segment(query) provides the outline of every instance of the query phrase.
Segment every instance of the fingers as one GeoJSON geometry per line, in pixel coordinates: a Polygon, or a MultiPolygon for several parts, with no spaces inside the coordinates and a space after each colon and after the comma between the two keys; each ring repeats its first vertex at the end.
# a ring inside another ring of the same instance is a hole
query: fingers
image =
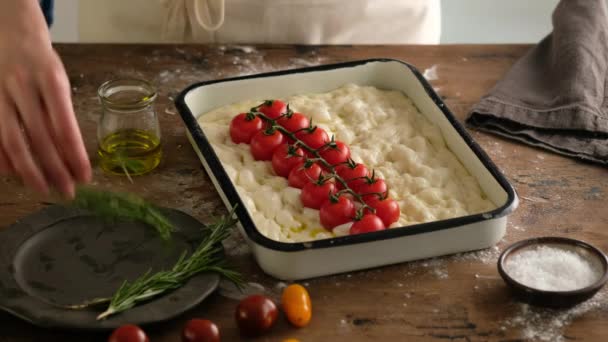
{"type": "Polygon", "coordinates": [[[49,72],[42,73],[38,83],[43,101],[44,106],[50,119],[50,123],[52,128],[52,137],[61,155],[65,156],[64,160],[71,172],[78,181],[83,182],[88,182],[91,177],[91,167],[78,124],[76,120],[72,106],[70,88],[68,79],[62,64],[57,55],[54,55],[54,60],[49,72]]]}
{"type": "Polygon", "coordinates": [[[13,105],[7,101],[0,89],[0,112],[2,116],[2,123],[0,126],[0,143],[15,172],[19,174],[26,185],[44,194],[48,194],[49,188],[44,176],[32,157],[22,133],[17,113],[13,105]]]}
{"type": "Polygon", "coordinates": [[[28,139],[30,148],[36,158],[44,176],[63,194],[71,198],[74,194],[75,185],[70,171],[63,161],[49,132],[50,128],[49,125],[50,121],[43,108],[38,91],[33,82],[21,77],[20,79],[11,79],[8,83],[8,90],[9,94],[15,103],[17,110],[20,115],[21,123],[25,130],[25,134],[28,139]]]}
{"type": "Polygon", "coordinates": [[[14,173],[13,170],[12,166],[8,157],[4,151],[1,142],[0,145],[0,176],[8,176],[14,173]]]}

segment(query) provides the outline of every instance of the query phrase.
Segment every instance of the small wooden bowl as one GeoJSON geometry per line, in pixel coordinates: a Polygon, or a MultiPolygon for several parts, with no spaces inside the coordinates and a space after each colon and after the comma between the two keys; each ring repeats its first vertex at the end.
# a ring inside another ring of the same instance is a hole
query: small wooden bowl
{"type": "Polygon", "coordinates": [[[608,259],[604,253],[597,248],[583,241],[568,238],[558,237],[540,237],[516,242],[504,250],[501,254],[498,260],[498,270],[501,276],[514,293],[520,300],[534,305],[550,307],[568,307],[573,306],[590,298],[605,285],[608,280],[608,259]],[[567,291],[550,291],[529,287],[513,279],[506,271],[505,266],[507,259],[521,249],[542,245],[551,246],[562,246],[572,250],[577,250],[579,254],[592,260],[592,257],[602,268],[602,274],[596,282],[590,285],[580,289],[567,291]]]}

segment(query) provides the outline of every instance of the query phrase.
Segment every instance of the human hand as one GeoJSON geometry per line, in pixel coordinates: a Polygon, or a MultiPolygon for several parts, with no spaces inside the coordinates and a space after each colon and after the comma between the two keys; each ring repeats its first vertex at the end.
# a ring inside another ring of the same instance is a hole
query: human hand
{"type": "Polygon", "coordinates": [[[91,177],[91,168],[72,106],[69,81],[59,57],[52,48],[49,33],[37,0],[20,0],[18,1],[0,1],[0,83],[0,175],[15,175],[20,177],[27,186],[44,194],[48,194],[50,189],[54,188],[68,197],[73,197],[76,183],[89,181],[91,177]]]}

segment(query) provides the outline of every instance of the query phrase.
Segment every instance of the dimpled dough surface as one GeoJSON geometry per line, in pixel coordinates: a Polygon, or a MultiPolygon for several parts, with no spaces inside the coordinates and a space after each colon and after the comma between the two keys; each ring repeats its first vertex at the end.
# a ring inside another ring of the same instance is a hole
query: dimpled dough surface
{"type": "MultiPolygon", "coordinates": [[[[401,92],[380,90],[373,87],[350,84],[326,93],[293,96],[284,100],[295,111],[311,117],[315,124],[349,145],[354,161],[363,163],[386,181],[391,197],[399,203],[401,210],[400,219],[391,228],[479,213],[494,209],[495,205],[485,198],[475,178],[471,176],[445,144],[439,128],[422,116],[410,100],[401,92]]],[[[221,107],[199,117],[198,122],[220,159],[260,232],[271,239],[286,242],[298,242],[327,238],[348,233],[348,229],[341,229],[335,233],[329,232],[321,226],[317,210],[302,207],[299,197],[300,190],[288,186],[286,178],[275,175],[270,161],[254,161],[247,144],[234,144],[229,135],[229,124],[233,117],[261,103],[264,98],[221,107]]]]}

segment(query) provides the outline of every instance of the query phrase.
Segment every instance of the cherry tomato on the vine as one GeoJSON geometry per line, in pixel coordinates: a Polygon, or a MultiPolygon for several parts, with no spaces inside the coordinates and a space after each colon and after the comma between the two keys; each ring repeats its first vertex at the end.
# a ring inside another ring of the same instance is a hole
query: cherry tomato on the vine
{"type": "Polygon", "coordinates": [[[254,134],[255,134],[263,129],[264,123],[261,118],[250,113],[240,113],[231,120],[230,127],[230,135],[233,142],[237,144],[242,143],[248,144],[251,140],[254,134]]]}
{"type": "Polygon", "coordinates": [[[257,133],[252,137],[251,142],[251,152],[255,160],[271,160],[273,155],[274,150],[280,146],[280,145],[285,143],[285,139],[282,133],[277,130],[262,130],[257,133]]]}
{"type": "Polygon", "coordinates": [[[321,151],[320,152],[320,156],[331,165],[335,165],[343,163],[347,161],[350,157],[350,148],[344,143],[340,141],[335,141],[333,144],[328,146],[321,151]]]}
{"type": "MultiPolygon", "coordinates": [[[[364,164],[352,162],[348,164],[341,164],[335,167],[335,171],[342,179],[346,181],[347,185],[355,192],[358,186],[364,182],[364,177],[369,177],[369,172],[367,168],[364,164]]],[[[337,184],[341,187],[340,183],[337,184]]]]}
{"type": "Polygon", "coordinates": [[[276,321],[278,316],[278,310],[276,305],[270,298],[260,295],[251,295],[240,302],[237,307],[235,314],[236,323],[241,333],[246,336],[251,337],[259,336],[267,332],[272,328],[276,321]]]}
{"type": "Polygon", "coordinates": [[[290,132],[295,132],[305,128],[309,127],[310,123],[309,118],[300,113],[295,112],[290,115],[285,116],[278,119],[277,122],[280,125],[290,132]]]}
{"type": "Polygon", "coordinates": [[[148,337],[142,329],[136,325],[128,324],[129,325],[124,325],[114,330],[110,337],[109,336],[108,342],[149,342],[148,337]]]}
{"type": "MultiPolygon", "coordinates": [[[[374,196],[365,200],[366,204],[375,209],[375,213],[383,222],[386,227],[388,227],[399,219],[400,215],[400,209],[399,205],[396,201],[392,199],[387,197],[382,199],[378,196],[374,196]]],[[[366,209],[366,213],[370,211],[366,209]]]]}
{"type": "Polygon", "coordinates": [[[220,333],[219,329],[216,324],[209,320],[203,319],[192,319],[187,322],[182,331],[182,342],[220,342],[220,333]]]}
{"type": "Polygon", "coordinates": [[[315,209],[320,209],[323,204],[328,201],[330,196],[336,192],[335,182],[328,180],[322,181],[316,181],[307,183],[302,189],[300,196],[301,201],[304,207],[315,209]]]}
{"type": "Polygon", "coordinates": [[[374,177],[366,179],[361,183],[356,185],[354,190],[358,193],[362,195],[364,200],[370,199],[379,195],[385,196],[388,190],[386,183],[383,179],[374,177]]]}
{"type": "Polygon", "coordinates": [[[381,219],[377,216],[373,214],[369,213],[364,215],[361,219],[354,222],[350,229],[349,233],[352,235],[371,232],[385,230],[386,228],[381,219]]]}
{"type": "Polygon", "coordinates": [[[307,184],[318,179],[322,172],[322,168],[316,163],[303,163],[296,166],[290,171],[288,178],[288,184],[292,187],[301,189],[307,184]]]}
{"type": "Polygon", "coordinates": [[[309,324],[312,317],[312,308],[310,296],[306,288],[298,284],[293,284],[286,287],[283,291],[281,299],[283,310],[289,322],[297,327],[304,327],[309,324]]]}
{"type": "Polygon", "coordinates": [[[296,133],[296,137],[304,143],[309,147],[313,149],[318,149],[330,141],[329,137],[325,130],[319,127],[314,127],[314,128],[301,131],[296,133]]]}
{"type": "Polygon", "coordinates": [[[283,144],[276,148],[273,154],[272,159],[272,165],[273,169],[277,175],[287,178],[291,170],[295,167],[303,163],[304,159],[304,153],[302,149],[287,144],[283,144]]]}
{"type": "Polygon", "coordinates": [[[321,206],[319,215],[320,221],[324,228],[331,230],[335,227],[348,222],[353,221],[356,213],[356,209],[352,200],[346,196],[340,195],[337,199],[333,198],[326,202],[321,206]]]}
{"type": "Polygon", "coordinates": [[[258,109],[258,111],[264,114],[268,117],[272,119],[276,119],[287,112],[287,105],[283,101],[279,100],[266,100],[258,109]]]}

